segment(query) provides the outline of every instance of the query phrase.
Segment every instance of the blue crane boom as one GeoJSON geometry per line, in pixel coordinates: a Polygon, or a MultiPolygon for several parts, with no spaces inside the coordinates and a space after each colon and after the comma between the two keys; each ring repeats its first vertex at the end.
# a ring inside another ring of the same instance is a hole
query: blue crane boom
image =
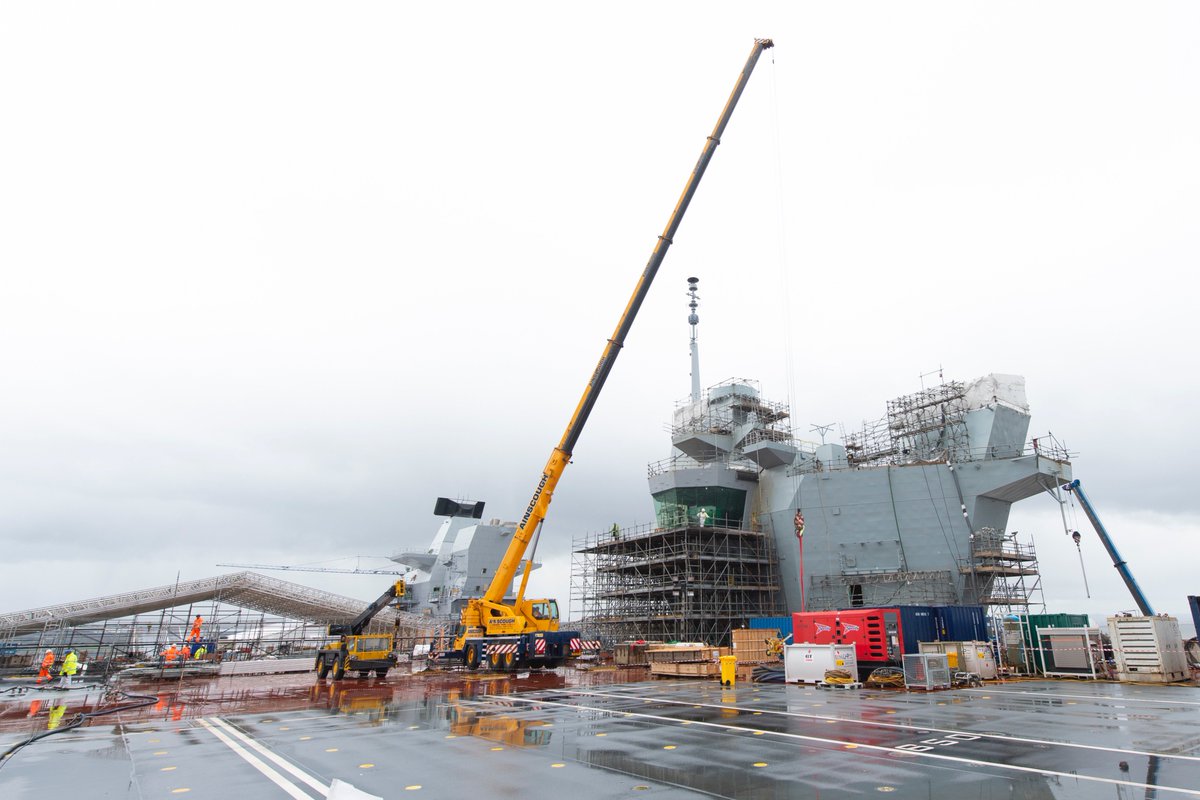
{"type": "Polygon", "coordinates": [[[1126,562],[1121,556],[1080,485],[1080,481],[1076,479],[1062,488],[1072,492],[1078,497],[1082,508],[1109,554],[1115,567],[1131,593],[1136,604],[1143,615],[1152,617],[1154,613],[1147,599],[1131,573],[1126,562]]]}

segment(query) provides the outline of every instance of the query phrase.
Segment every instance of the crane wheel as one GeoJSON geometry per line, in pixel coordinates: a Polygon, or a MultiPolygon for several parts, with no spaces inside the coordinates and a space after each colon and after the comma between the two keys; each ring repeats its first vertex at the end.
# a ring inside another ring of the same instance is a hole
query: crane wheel
{"type": "Polygon", "coordinates": [[[330,671],[330,663],[323,659],[319,663],[317,669],[318,679],[325,679],[328,675],[330,671]]]}
{"type": "Polygon", "coordinates": [[[510,671],[516,670],[516,654],[511,652],[503,654],[503,669],[510,671]]]}
{"type": "Polygon", "coordinates": [[[333,666],[332,676],[333,680],[340,680],[344,678],[346,669],[345,662],[340,659],[338,659],[333,666]]]}
{"type": "Polygon", "coordinates": [[[491,670],[496,671],[501,671],[503,668],[503,656],[500,654],[493,654],[488,656],[488,665],[491,670]]]}
{"type": "Polygon", "coordinates": [[[479,650],[477,644],[467,644],[465,651],[465,663],[469,670],[476,670],[479,665],[479,650]]]}

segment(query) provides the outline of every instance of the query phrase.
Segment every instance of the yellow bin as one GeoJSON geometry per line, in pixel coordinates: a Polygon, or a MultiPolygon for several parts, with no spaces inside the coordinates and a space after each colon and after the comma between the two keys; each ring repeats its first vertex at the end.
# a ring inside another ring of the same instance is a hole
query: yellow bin
{"type": "Polygon", "coordinates": [[[721,684],[724,686],[730,686],[734,685],[736,677],[736,656],[720,656],[721,684]]]}

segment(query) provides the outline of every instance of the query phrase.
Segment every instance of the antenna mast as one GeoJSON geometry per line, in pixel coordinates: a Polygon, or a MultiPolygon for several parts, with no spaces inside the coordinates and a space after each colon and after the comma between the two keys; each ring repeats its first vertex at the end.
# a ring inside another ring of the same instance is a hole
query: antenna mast
{"type": "Polygon", "coordinates": [[[691,370],[691,398],[694,403],[701,399],[697,329],[699,318],[696,312],[698,305],[698,278],[692,277],[687,279],[689,285],[688,294],[690,298],[688,322],[691,327],[690,342],[691,370]]]}

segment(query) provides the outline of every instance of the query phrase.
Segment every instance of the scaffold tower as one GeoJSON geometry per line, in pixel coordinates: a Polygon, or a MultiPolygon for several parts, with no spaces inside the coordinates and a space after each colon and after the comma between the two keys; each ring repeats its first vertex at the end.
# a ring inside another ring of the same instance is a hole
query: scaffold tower
{"type": "Polygon", "coordinates": [[[1045,607],[1040,580],[1040,571],[1034,544],[1019,544],[1015,534],[1007,535],[992,528],[985,527],[974,532],[970,539],[970,557],[959,566],[964,578],[964,590],[968,601],[991,607],[992,614],[1002,616],[1009,613],[1028,613],[1032,607],[1045,607]]]}
{"type": "Polygon", "coordinates": [[[731,629],[745,626],[750,617],[783,614],[776,558],[769,534],[743,527],[721,527],[686,523],[671,527],[642,526],[586,535],[574,541],[572,595],[582,603],[585,627],[611,642],[639,639],[651,641],[697,641],[724,646],[729,644],[731,629]]]}

